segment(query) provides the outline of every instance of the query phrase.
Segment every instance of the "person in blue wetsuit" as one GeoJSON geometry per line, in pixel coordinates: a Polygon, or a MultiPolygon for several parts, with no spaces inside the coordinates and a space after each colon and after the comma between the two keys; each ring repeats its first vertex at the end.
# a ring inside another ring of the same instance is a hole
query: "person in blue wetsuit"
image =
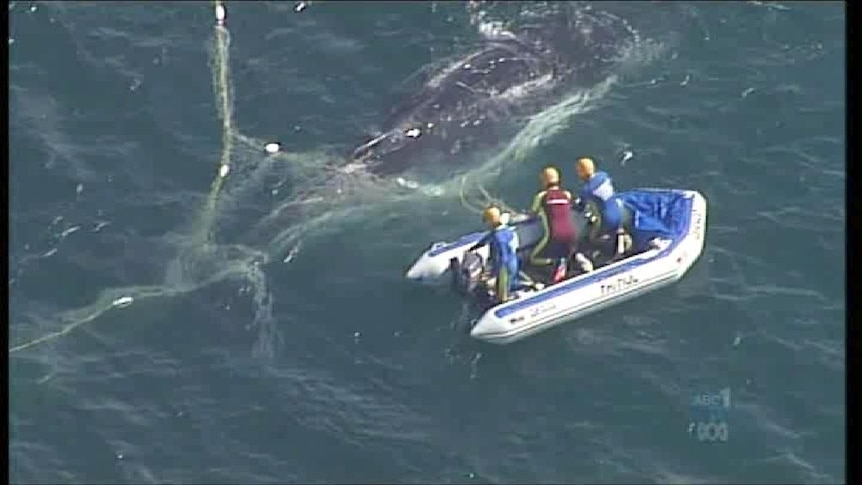
{"type": "Polygon", "coordinates": [[[595,217],[590,234],[590,240],[594,243],[599,243],[606,236],[616,236],[614,253],[619,257],[626,249],[627,243],[631,239],[626,237],[623,225],[624,211],[624,206],[622,202],[616,195],[610,176],[605,171],[596,171],[595,164],[591,158],[578,158],[576,165],[576,171],[578,176],[584,183],[579,193],[577,205],[582,211],[591,205],[594,210],[590,211],[595,217]]]}
{"type": "Polygon", "coordinates": [[[496,292],[497,300],[502,303],[508,301],[512,292],[516,289],[519,271],[519,264],[517,255],[518,239],[515,230],[504,223],[501,210],[494,206],[489,206],[484,211],[483,220],[490,227],[490,232],[468,250],[473,251],[485,245],[490,245],[491,275],[496,278],[496,292]]]}

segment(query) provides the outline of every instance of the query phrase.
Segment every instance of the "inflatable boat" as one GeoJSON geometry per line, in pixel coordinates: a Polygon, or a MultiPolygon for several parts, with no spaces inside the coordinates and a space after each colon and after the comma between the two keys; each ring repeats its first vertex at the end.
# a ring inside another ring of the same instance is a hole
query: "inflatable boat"
{"type": "MultiPolygon", "coordinates": [[[[551,285],[527,284],[517,291],[513,300],[483,308],[484,312],[470,330],[470,335],[477,339],[497,344],[508,344],[545,330],[676,282],[683,277],[701,255],[704,246],[707,204],[705,198],[697,191],[665,189],[639,189],[616,194],[626,209],[626,227],[632,241],[627,251],[605,263],[551,285]]],[[[482,231],[465,235],[451,242],[433,243],[406,272],[407,279],[424,282],[441,281],[448,272],[451,280],[462,293],[475,297],[474,286],[488,258],[488,246],[472,251],[467,250],[486,233],[482,231]]],[[[542,229],[538,219],[533,217],[508,224],[516,230],[520,258],[525,261],[529,252],[541,239],[542,229]]],[[[583,241],[589,230],[589,222],[582,212],[572,209],[572,218],[583,241]]]]}

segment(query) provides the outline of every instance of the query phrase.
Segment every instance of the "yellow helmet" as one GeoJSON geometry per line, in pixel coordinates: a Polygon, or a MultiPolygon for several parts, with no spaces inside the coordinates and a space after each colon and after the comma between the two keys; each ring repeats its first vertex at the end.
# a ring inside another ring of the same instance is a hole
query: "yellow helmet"
{"type": "Polygon", "coordinates": [[[582,157],[577,160],[576,166],[576,170],[578,175],[580,179],[584,180],[588,180],[595,172],[595,165],[594,161],[590,158],[586,157],[582,157]]]}
{"type": "Polygon", "coordinates": [[[487,224],[492,227],[498,227],[501,223],[501,219],[502,215],[501,211],[498,207],[494,206],[489,206],[484,210],[483,217],[483,221],[487,224]]]}
{"type": "Polygon", "coordinates": [[[545,187],[553,185],[558,185],[560,182],[560,177],[559,173],[557,169],[553,167],[547,167],[540,173],[540,179],[545,187]]]}

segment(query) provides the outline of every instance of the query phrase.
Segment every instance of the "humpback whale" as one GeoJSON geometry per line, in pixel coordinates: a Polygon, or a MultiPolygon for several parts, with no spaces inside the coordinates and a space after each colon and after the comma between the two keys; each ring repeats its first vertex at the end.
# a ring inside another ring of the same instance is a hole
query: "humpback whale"
{"type": "Polygon", "coordinates": [[[574,12],[558,13],[554,16],[485,38],[478,47],[454,59],[442,69],[426,74],[423,85],[393,111],[383,125],[382,132],[362,142],[350,152],[350,170],[362,169],[380,177],[404,172],[433,154],[442,160],[453,159],[464,150],[496,143],[512,135],[519,122],[558,101],[573,87],[593,85],[605,78],[619,61],[623,50],[637,40],[637,34],[625,20],[606,12],[583,9],[574,12]]]}

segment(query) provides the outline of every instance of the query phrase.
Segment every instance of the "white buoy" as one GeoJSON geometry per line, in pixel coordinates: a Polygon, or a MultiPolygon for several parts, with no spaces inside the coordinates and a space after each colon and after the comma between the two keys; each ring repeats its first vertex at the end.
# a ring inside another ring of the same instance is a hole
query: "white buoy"
{"type": "Polygon", "coordinates": [[[223,25],[226,17],[226,10],[222,4],[216,4],[215,9],[215,15],[218,25],[223,25]]]}
{"type": "Polygon", "coordinates": [[[129,305],[134,301],[132,297],[126,296],[124,296],[117,299],[112,302],[112,306],[119,308],[121,308],[129,305]]]}
{"type": "Polygon", "coordinates": [[[633,152],[630,150],[625,150],[623,153],[620,164],[622,165],[626,164],[624,163],[626,162],[632,158],[633,158],[633,152]]]}
{"type": "Polygon", "coordinates": [[[280,144],[276,142],[271,142],[273,143],[268,143],[265,147],[265,151],[270,154],[275,154],[279,152],[281,148],[280,144]]]}

